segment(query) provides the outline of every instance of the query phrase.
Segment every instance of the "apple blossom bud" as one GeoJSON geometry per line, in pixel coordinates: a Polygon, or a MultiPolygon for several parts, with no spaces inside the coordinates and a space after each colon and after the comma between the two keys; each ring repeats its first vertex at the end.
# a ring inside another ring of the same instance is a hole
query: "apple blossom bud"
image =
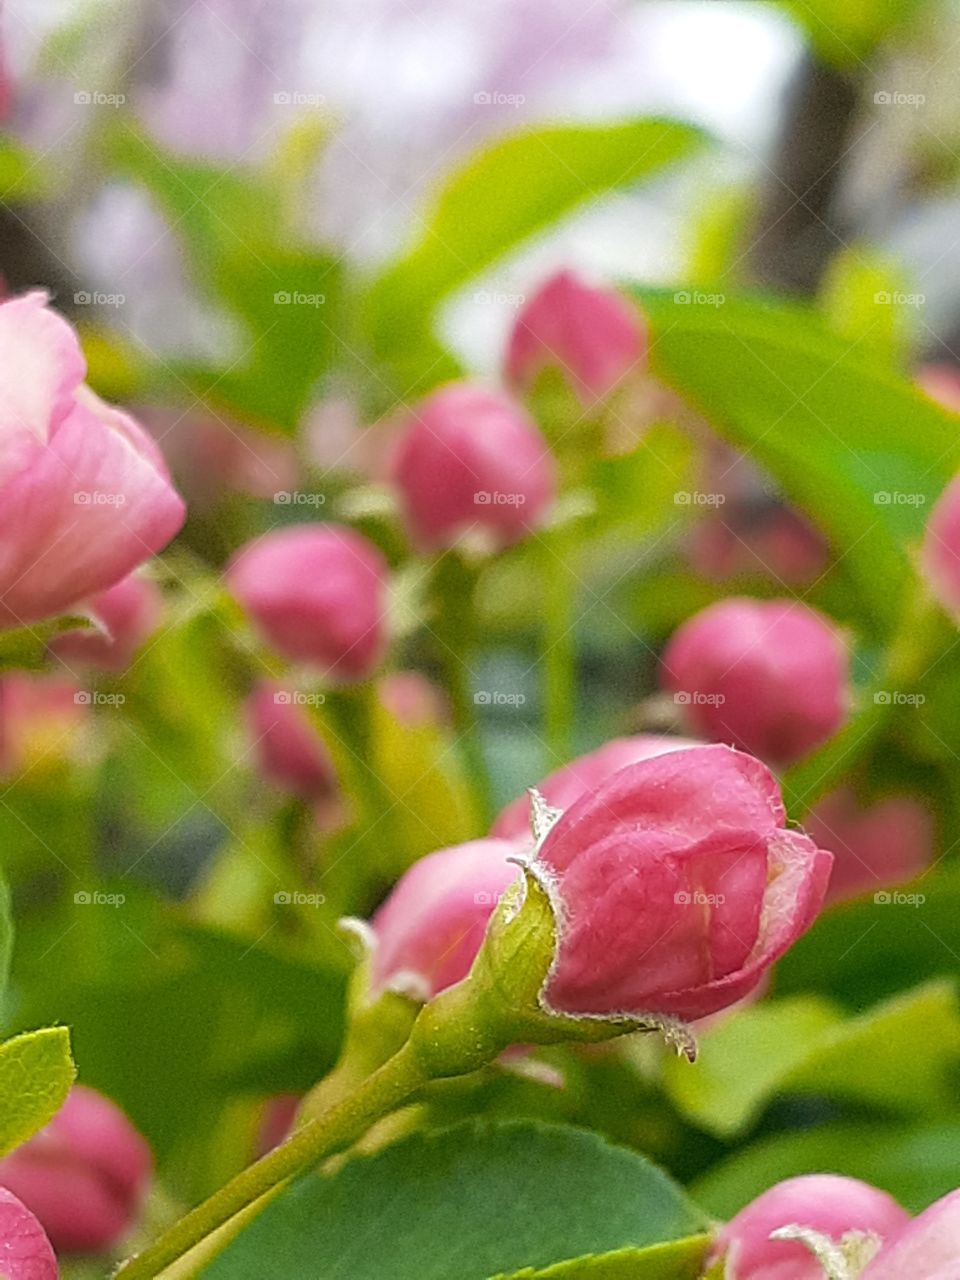
{"type": "Polygon", "coordinates": [[[861,804],[853,790],[845,786],[819,801],[803,820],[804,829],[817,845],[834,853],[834,864],[827,895],[829,901],[839,901],[903,884],[920,874],[932,861],[934,842],[934,821],[932,813],[919,800],[907,795],[889,795],[870,805],[861,804]]]}
{"type": "Polygon", "coordinates": [[[418,728],[428,725],[440,725],[448,722],[450,718],[449,702],[444,691],[419,672],[411,670],[392,672],[384,676],[378,683],[378,694],[380,701],[394,719],[405,728],[418,728]]]}
{"type": "Polygon", "coordinates": [[[516,853],[516,845],[506,840],[480,839],[433,853],[417,861],[402,877],[371,920],[376,939],[370,982],[375,993],[389,987],[409,992],[424,1000],[461,980],[468,973],[482,941],[489,917],[507,886],[518,877],[518,868],[506,860],[516,853]]]}
{"type": "Polygon", "coordinates": [[[32,675],[16,672],[0,677],[0,776],[12,776],[60,763],[69,758],[78,730],[88,713],[89,696],[79,690],[75,682],[57,675],[32,675]]]}
{"type": "Polygon", "coordinates": [[[308,801],[328,799],[337,792],[337,778],[333,763],[321,739],[304,708],[296,702],[294,693],[275,682],[264,682],[258,684],[247,699],[246,710],[250,733],[257,761],[264,776],[274,784],[308,801]]]}
{"type": "Polygon", "coordinates": [[[949,614],[960,615],[960,476],[956,476],[946,487],[933,508],[926,527],[921,552],[921,562],[923,573],[933,595],[949,614]]]}
{"type": "Polygon", "coordinates": [[[515,543],[539,524],[555,493],[555,469],[552,455],[534,422],[504,394],[467,383],[453,383],[439,389],[421,402],[398,442],[391,463],[391,476],[400,493],[414,541],[421,550],[430,551],[453,545],[462,535],[478,531],[497,548],[515,543]]]}
{"type": "MultiPolygon", "coordinates": [[[[699,744],[693,740],[665,735],[645,734],[611,740],[598,749],[577,759],[555,771],[537,785],[537,789],[549,805],[564,810],[583,794],[594,789],[611,775],[627,765],[671,751],[699,744]]],[[[493,837],[522,840],[530,835],[530,795],[524,795],[507,806],[494,821],[491,831],[493,837]]]]}
{"type": "Polygon", "coordinates": [[[59,1273],[56,1257],[50,1242],[39,1221],[14,1194],[0,1186],[0,1275],[6,1280],[57,1280],[59,1273]]]}
{"type": "Polygon", "coordinates": [[[335,524],[302,524],[271,532],[242,548],[227,568],[227,585],[269,643],[289,659],[310,662],[341,681],[363,680],[370,675],[382,656],[386,641],[386,562],[379,549],[355,531],[335,524]]]}
{"type": "Polygon", "coordinates": [[[637,366],[646,353],[646,337],[638,311],[615,291],[592,287],[570,270],[562,270],[547,280],[520,310],[509,340],[506,359],[506,376],[511,385],[526,391],[545,367],[559,366],[567,372],[582,403],[588,405],[608,395],[630,370],[637,366]]]}
{"type": "Polygon", "coordinates": [[[83,608],[97,625],[87,630],[70,631],[56,638],[51,645],[51,651],[69,666],[90,666],[113,672],[122,671],[130,665],[137,651],[157,628],[162,610],[162,595],[156,583],[137,575],[129,575],[106,591],[92,598],[83,608]]]}
{"type": "Polygon", "coordinates": [[[862,1273],[861,1280],[945,1280],[954,1280],[960,1272],[960,1190],[954,1190],[934,1203],[890,1238],[862,1273]]]}
{"type": "Polygon", "coordinates": [[[737,597],[713,604],[686,621],[671,638],[662,657],[663,682],[674,694],[693,730],[716,741],[732,744],[778,765],[792,764],[829,738],[843,723],[850,698],[847,651],[839,632],[827,618],[811,608],[796,601],[760,601],[737,597]]]}
{"type": "Polygon", "coordinates": [[[62,1108],[44,1128],[0,1162],[0,1184],[21,1199],[41,1222],[55,1248],[67,1252],[97,1252],[113,1246],[137,1220],[151,1179],[152,1161],[148,1145],[117,1105],[91,1088],[75,1084],[62,1108]]]}
{"type": "Polygon", "coordinates": [[[770,1239],[774,1232],[797,1225],[838,1243],[851,1231],[886,1239],[910,1221],[909,1216],[889,1194],[855,1179],[829,1174],[797,1176],[775,1185],[745,1207],[720,1231],[715,1242],[713,1260],[725,1259],[724,1280],[823,1280],[824,1270],[814,1253],[799,1239],[770,1239]]]}
{"type": "Polygon", "coordinates": [[[719,1011],[756,987],[772,964],[811,925],[823,900],[833,858],[804,835],[785,828],[785,812],[774,776],[756,759],[722,746],[704,746],[666,753],[625,767],[576,802],[554,824],[526,867],[550,900],[557,928],[556,953],[540,997],[544,1009],[566,1015],[689,1021],[719,1011]]]}
{"type": "Polygon", "coordinates": [[[185,507],[173,489],[157,447],[130,417],[104,403],[83,384],[85,365],[75,333],[66,321],[47,308],[45,294],[35,292],[0,303],[0,363],[16,374],[7,379],[0,415],[0,628],[17,627],[67,611],[110,587],[167,544],[183,523],[185,507]]]}

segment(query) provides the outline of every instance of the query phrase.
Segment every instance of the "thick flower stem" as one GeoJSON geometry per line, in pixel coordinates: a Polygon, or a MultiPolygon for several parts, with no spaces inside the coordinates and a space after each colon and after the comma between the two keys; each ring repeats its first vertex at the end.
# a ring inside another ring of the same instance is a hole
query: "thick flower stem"
{"type": "Polygon", "coordinates": [[[294,1132],[283,1144],[247,1168],[209,1198],[189,1212],[150,1246],[124,1263],[116,1274],[118,1280],[150,1280],[238,1213],[280,1185],[300,1175],[330,1155],[354,1142],[376,1121],[387,1114],[428,1081],[428,1076],[414,1049],[407,1045],[345,1100],[294,1132]]]}

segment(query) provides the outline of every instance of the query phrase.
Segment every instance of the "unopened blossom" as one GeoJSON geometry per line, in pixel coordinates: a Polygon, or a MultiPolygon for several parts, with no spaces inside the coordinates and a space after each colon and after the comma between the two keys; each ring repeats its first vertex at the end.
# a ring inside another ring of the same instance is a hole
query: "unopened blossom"
{"type": "Polygon", "coordinates": [[[955,1190],[941,1198],[891,1236],[863,1272],[860,1280],[954,1280],[960,1272],[960,1190],[955,1190]]]}
{"type": "Polygon", "coordinates": [[[273,681],[261,681],[256,686],[246,701],[246,711],[255,760],[262,774],[272,783],[308,801],[330,799],[337,792],[337,778],[333,762],[306,709],[297,699],[297,692],[273,681]]]}
{"type": "Polygon", "coordinates": [[[36,1216],[11,1192],[0,1186],[0,1274],[7,1280],[58,1280],[59,1270],[52,1245],[36,1216]]]}
{"type": "Polygon", "coordinates": [[[58,636],[51,645],[51,651],[70,668],[89,666],[113,672],[123,671],[131,664],[137,652],[157,628],[162,612],[162,594],[155,582],[134,573],[88,601],[85,611],[93,623],[89,629],[70,631],[58,636]]]}
{"type": "Polygon", "coordinates": [[[956,476],[946,487],[933,508],[925,530],[921,551],[921,564],[925,579],[933,595],[948,613],[955,616],[960,614],[960,476],[956,476]]]}

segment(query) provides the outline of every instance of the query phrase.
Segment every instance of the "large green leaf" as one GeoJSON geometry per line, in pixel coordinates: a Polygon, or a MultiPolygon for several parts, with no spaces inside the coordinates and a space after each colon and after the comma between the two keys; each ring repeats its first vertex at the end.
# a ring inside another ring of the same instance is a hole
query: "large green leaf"
{"type": "Polygon", "coordinates": [[[803,996],[756,1006],[729,1017],[702,1038],[696,1067],[678,1072],[672,1059],[665,1067],[665,1084],[680,1109],[702,1127],[722,1137],[743,1131],[776,1095],[815,1095],[905,1112],[945,1109],[953,1099],[952,1076],[960,1056],[960,1022],[954,985],[943,980],[890,1000],[859,1017],[845,1018],[837,1007],[819,997],[803,996]]]}
{"type": "Polygon", "coordinates": [[[70,1050],[70,1035],[66,1027],[49,1027],[19,1035],[0,1043],[0,1158],[25,1141],[50,1121],[65,1100],[75,1077],[75,1069],[70,1050]]]}
{"type": "Polygon", "coordinates": [[[646,290],[640,294],[652,327],[651,359],[656,373],[694,403],[718,432],[771,471],[786,492],[829,535],[843,570],[854,587],[866,615],[882,629],[892,628],[909,571],[908,550],[921,535],[932,503],[960,464],[960,433],[956,419],[891,370],[862,342],[850,341],[829,332],[813,311],[763,297],[712,295],[715,305],[692,289],[674,291],[646,290]]]}
{"type": "Polygon", "coordinates": [[[371,324],[376,345],[382,350],[403,349],[411,344],[410,330],[426,330],[431,310],[439,300],[527,238],[582,204],[648,177],[692,153],[703,142],[703,134],[689,125],[660,119],[645,119],[602,125],[555,125],[511,135],[472,155],[445,179],[424,219],[422,232],[409,251],[377,279],[370,294],[371,324]]]}
{"type": "Polygon", "coordinates": [[[332,1177],[308,1176],[268,1206],[203,1274],[213,1280],[258,1280],[265,1275],[282,1275],[287,1280],[384,1280],[485,1280],[527,1268],[551,1276],[581,1275],[580,1270],[547,1270],[557,1265],[591,1257],[582,1273],[601,1280],[631,1274],[653,1278],[691,1276],[691,1262],[704,1248],[703,1240],[661,1253],[659,1270],[648,1257],[648,1268],[627,1272],[593,1256],[679,1241],[706,1229],[706,1219],[671,1181],[642,1157],[578,1129],[522,1123],[494,1127],[469,1125],[431,1135],[417,1134],[372,1157],[352,1160],[332,1177]]]}
{"type": "Polygon", "coordinates": [[[960,1118],[915,1127],[854,1124],[832,1125],[804,1132],[768,1137],[716,1165],[690,1188],[698,1202],[719,1218],[727,1218],[776,1182],[802,1173],[833,1172],[862,1179],[889,1191],[910,1211],[917,1212],[957,1186],[957,1152],[960,1147],[960,1118]]]}

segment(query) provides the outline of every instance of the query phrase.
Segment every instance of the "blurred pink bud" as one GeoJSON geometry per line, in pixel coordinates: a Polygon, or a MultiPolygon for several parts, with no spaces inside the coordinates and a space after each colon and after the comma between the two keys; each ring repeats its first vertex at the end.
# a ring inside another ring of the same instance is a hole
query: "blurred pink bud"
{"type": "Polygon", "coordinates": [[[463,534],[479,529],[498,547],[514,544],[539,524],[555,493],[555,469],[552,455],[537,427],[521,408],[503,394],[467,383],[453,383],[439,389],[420,403],[398,441],[391,462],[391,476],[401,494],[413,539],[421,550],[428,551],[452,545],[463,534]]]}
{"type": "Polygon", "coordinates": [[[580,799],[557,820],[528,867],[551,900],[559,927],[557,953],[541,997],[545,1008],[562,1014],[593,1016],[623,1014],[687,1021],[724,1009],[755,988],[775,960],[810,926],[822,903],[833,859],[804,835],[784,828],[785,814],[776,780],[761,762],[723,746],[693,746],[628,765],[580,799]]]}
{"type": "Polygon", "coordinates": [[[39,1221],[15,1195],[0,1186],[0,1275],[6,1280],[57,1280],[59,1273],[57,1261],[51,1244],[39,1221]]]}
{"type": "Polygon", "coordinates": [[[265,1104],[257,1136],[257,1155],[263,1155],[281,1144],[291,1131],[303,1096],[295,1093],[283,1093],[269,1099],[265,1104]]]}
{"type": "Polygon", "coordinates": [[[14,673],[0,678],[0,775],[13,775],[22,773],[48,759],[62,759],[70,752],[64,747],[72,741],[73,734],[87,714],[88,700],[73,681],[57,676],[14,673]]]}
{"type": "MultiPolygon", "coordinates": [[[[583,794],[592,790],[618,770],[630,764],[668,752],[700,744],[691,739],[652,734],[614,739],[592,752],[578,758],[550,774],[536,786],[549,805],[565,810],[583,794]]],[[[530,798],[526,794],[511,803],[498,816],[490,830],[493,837],[521,840],[530,836],[530,798]]]]}
{"type": "Polygon", "coordinates": [[[918,800],[908,795],[890,795],[870,805],[862,805],[851,788],[844,787],[823,798],[803,820],[804,830],[817,845],[834,853],[834,865],[828,890],[828,901],[840,901],[866,893],[897,886],[913,879],[930,865],[934,842],[934,822],[932,812],[918,800]]]}
{"type": "Polygon", "coordinates": [[[927,524],[921,551],[921,562],[924,575],[935,598],[951,614],[960,616],[960,476],[956,476],[947,486],[933,508],[927,524]]]}
{"type": "Polygon", "coordinates": [[[719,581],[746,575],[754,575],[782,583],[803,584],[815,581],[824,571],[827,561],[827,546],[819,532],[798,512],[778,505],[771,505],[760,513],[730,509],[701,520],[692,532],[690,558],[692,566],[700,575],[719,581]]]}
{"type": "Polygon", "coordinates": [[[56,638],[51,645],[52,652],[69,666],[90,666],[117,673],[127,668],[140,648],[156,629],[162,612],[162,594],[158,586],[150,580],[135,574],[127,577],[86,603],[85,610],[98,625],[94,628],[68,632],[56,638]]]}
{"type": "Polygon", "coordinates": [[[862,1273],[861,1280],[945,1280],[954,1280],[960,1272],[960,1190],[955,1190],[938,1200],[891,1237],[862,1273]]]}
{"type": "MultiPolygon", "coordinates": [[[[725,1280],[823,1280],[824,1270],[812,1252],[799,1240],[770,1240],[771,1233],[786,1226],[802,1226],[838,1243],[848,1231],[871,1233],[883,1240],[910,1221],[908,1213],[888,1194],[856,1179],[828,1174],[798,1176],[777,1184],[746,1206],[721,1230],[715,1242],[714,1259],[726,1258],[725,1280]]],[[[906,1270],[898,1280],[906,1280],[906,1270]]],[[[910,1273],[920,1279],[921,1272],[910,1273]]]]}
{"type": "Polygon", "coordinates": [[[376,937],[371,986],[378,992],[389,985],[411,991],[424,1000],[466,977],[482,941],[489,918],[505,888],[519,875],[517,866],[506,860],[516,853],[516,845],[506,840],[480,839],[433,853],[417,861],[402,877],[371,920],[376,937]]]}
{"type": "Polygon", "coordinates": [[[44,1129],[0,1162],[0,1184],[18,1196],[40,1220],[56,1250],[67,1252],[97,1252],[113,1246],[138,1219],[153,1171],[150,1149],[119,1107],[95,1090],[75,1084],[62,1108],[44,1129]]]}
{"type": "Polygon", "coordinates": [[[417,671],[399,671],[387,674],[378,683],[378,694],[381,702],[398,723],[407,728],[416,728],[431,724],[441,724],[449,719],[450,710],[444,691],[417,671]]]}
{"type": "Polygon", "coordinates": [[[798,602],[780,600],[767,602],[731,597],[706,608],[681,625],[664,651],[662,682],[674,695],[694,731],[714,740],[729,743],[779,765],[791,764],[821,744],[843,724],[849,702],[848,655],[838,629],[820,613],[798,602]]]}
{"type": "Polygon", "coordinates": [[[167,544],[183,523],[184,505],[172,487],[157,447],[132,418],[99,400],[83,383],[85,364],[74,332],[66,321],[47,308],[44,294],[37,292],[0,303],[0,361],[8,371],[0,413],[0,627],[15,627],[69,611],[117,582],[167,544]]]}
{"type": "Polygon", "coordinates": [[[583,404],[588,405],[606,396],[645,357],[647,341],[638,310],[617,292],[590,286],[570,270],[562,270],[547,280],[520,310],[509,341],[506,359],[506,375],[509,382],[521,391],[528,389],[545,367],[558,366],[566,370],[583,404]]]}
{"type": "Polygon", "coordinates": [[[298,703],[296,693],[273,682],[262,682],[256,686],[245,704],[255,754],[261,771],[270,782],[309,801],[328,799],[337,792],[337,778],[333,763],[304,706],[298,703]]]}
{"type": "Polygon", "coordinates": [[[386,643],[386,562],[379,550],[362,535],[335,524],[301,524],[271,532],[242,548],[227,568],[228,586],[267,641],[287,658],[312,663],[342,681],[362,680],[371,674],[381,657],[386,643]]]}
{"type": "Polygon", "coordinates": [[[941,362],[930,362],[921,367],[917,376],[917,384],[929,396],[951,411],[960,413],[960,370],[954,365],[941,362]]]}

